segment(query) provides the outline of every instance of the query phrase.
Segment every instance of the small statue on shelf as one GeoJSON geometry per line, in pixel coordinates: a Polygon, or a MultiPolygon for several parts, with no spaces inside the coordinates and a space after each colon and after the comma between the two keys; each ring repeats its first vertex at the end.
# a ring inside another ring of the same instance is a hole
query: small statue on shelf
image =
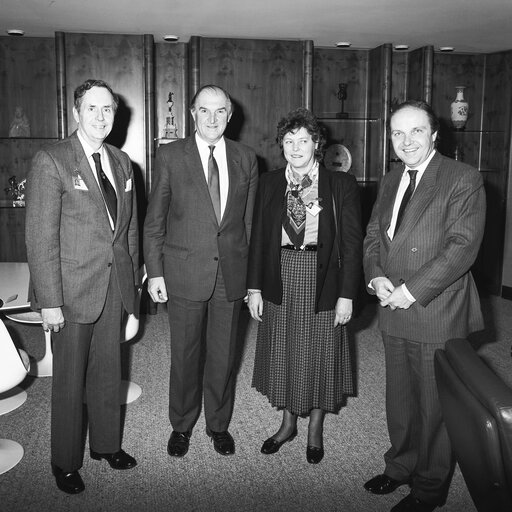
{"type": "Polygon", "coordinates": [[[336,117],[341,119],[346,118],[348,118],[348,113],[344,112],[344,102],[347,98],[347,83],[339,83],[338,86],[339,88],[337,94],[337,98],[340,100],[341,104],[341,108],[340,112],[336,113],[336,117]]]}
{"type": "Polygon", "coordinates": [[[11,176],[8,181],[10,186],[4,189],[7,194],[11,196],[13,200],[13,207],[21,207],[25,206],[25,194],[24,192],[26,183],[26,179],[23,179],[18,183],[16,176],[11,176]]]}
{"type": "Polygon", "coordinates": [[[9,133],[9,137],[14,138],[26,137],[30,137],[30,124],[28,118],[24,112],[23,108],[20,106],[16,106],[14,117],[10,125],[9,133]]]}
{"type": "Polygon", "coordinates": [[[177,128],[174,123],[174,116],[172,112],[172,108],[174,103],[172,98],[174,93],[170,91],[167,102],[168,108],[168,114],[166,117],[166,123],[164,127],[164,131],[163,136],[164,139],[177,139],[177,128]]]}

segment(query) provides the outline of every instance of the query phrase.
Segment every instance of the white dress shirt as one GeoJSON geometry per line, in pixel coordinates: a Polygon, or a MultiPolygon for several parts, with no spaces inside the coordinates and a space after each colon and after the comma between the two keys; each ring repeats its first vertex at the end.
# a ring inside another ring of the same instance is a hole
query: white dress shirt
{"type": "MultiPolygon", "coordinates": [[[[220,213],[222,219],[226,205],[229,189],[229,180],[225,141],[223,136],[215,145],[215,149],[213,153],[218,166],[219,172],[220,204],[220,213]]],[[[208,183],[208,161],[210,153],[209,145],[212,145],[202,139],[196,132],[195,137],[197,147],[200,155],[206,182],[208,183]]]]}
{"type": "MultiPolygon", "coordinates": [[[[97,175],[95,162],[92,157],[93,153],[99,153],[100,155],[102,169],[112,185],[118,197],[118,193],[110,164],[110,161],[108,155],[105,150],[103,144],[98,150],[94,150],[84,139],[81,135],[79,131],[77,133],[80,143],[81,143],[90,166],[93,172],[93,175],[96,180],[101,191],[102,189],[99,183],[99,179],[97,175]]],[[[105,205],[112,230],[114,230],[114,224],[107,207],[106,202],[105,205]]]]}

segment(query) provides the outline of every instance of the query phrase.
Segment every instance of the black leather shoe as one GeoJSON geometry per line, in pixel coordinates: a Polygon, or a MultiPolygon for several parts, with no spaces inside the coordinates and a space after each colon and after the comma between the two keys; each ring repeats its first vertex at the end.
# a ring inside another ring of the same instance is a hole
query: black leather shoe
{"type": "Polygon", "coordinates": [[[394,491],[399,487],[408,483],[408,481],[402,481],[396,480],[384,474],[380,474],[371,479],[364,484],[364,488],[371,493],[381,495],[388,494],[394,491]]]}
{"type": "Polygon", "coordinates": [[[219,454],[224,455],[231,455],[235,453],[235,446],[234,441],[232,437],[228,431],[217,432],[210,430],[208,427],[206,430],[207,435],[212,439],[215,449],[219,454]]]}
{"type": "Polygon", "coordinates": [[[436,505],[430,504],[422,501],[416,498],[409,494],[393,507],[392,507],[390,512],[432,512],[438,506],[436,505]]]}
{"type": "Polygon", "coordinates": [[[168,442],[167,451],[170,456],[179,457],[183,457],[188,452],[189,448],[191,433],[190,431],[181,432],[173,431],[170,437],[168,442]]]}
{"type": "Polygon", "coordinates": [[[58,467],[52,464],[52,472],[55,477],[58,488],[62,491],[69,494],[77,494],[82,492],[86,489],[83,481],[78,471],[75,471],[67,473],[58,467]]]}
{"type": "Polygon", "coordinates": [[[295,429],[290,436],[282,441],[278,441],[272,437],[266,440],[263,444],[261,448],[261,453],[266,454],[273,454],[278,452],[281,447],[284,443],[292,441],[297,435],[297,430],[295,429]]]}
{"type": "Polygon", "coordinates": [[[317,464],[323,459],[324,455],[324,451],[323,447],[317,447],[309,445],[308,444],[306,452],[306,456],[308,463],[313,464],[317,464]]]}
{"type": "Polygon", "coordinates": [[[90,450],[90,455],[92,459],[98,460],[105,459],[113,469],[120,470],[124,470],[131,469],[137,465],[136,460],[121,449],[117,452],[110,454],[103,454],[90,450]]]}

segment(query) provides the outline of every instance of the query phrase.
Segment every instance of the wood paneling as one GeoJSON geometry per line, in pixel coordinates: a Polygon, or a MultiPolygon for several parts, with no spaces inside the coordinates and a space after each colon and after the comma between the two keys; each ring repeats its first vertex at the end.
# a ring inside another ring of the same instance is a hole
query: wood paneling
{"type": "Polygon", "coordinates": [[[26,177],[30,168],[32,159],[36,152],[43,147],[57,140],[58,139],[19,139],[13,138],[11,139],[0,139],[0,200],[11,199],[11,198],[4,189],[9,186],[8,179],[12,176],[16,176],[18,183],[26,177]]]}
{"type": "Polygon", "coordinates": [[[116,115],[114,127],[107,141],[127,152],[134,164],[144,176],[145,172],[146,156],[144,129],[145,124],[144,119],[145,112],[144,103],[144,64],[143,37],[127,35],[65,33],[65,55],[68,121],[68,135],[77,128],[72,114],[73,100],[73,92],[81,83],[90,78],[106,80],[120,97],[120,105],[116,115]]]}
{"type": "Polygon", "coordinates": [[[0,137],[8,137],[10,124],[14,116],[14,112],[17,105],[22,107],[30,123],[30,136],[39,138],[50,137],[57,137],[57,121],[55,51],[54,39],[48,38],[24,38],[0,37],[0,137]]]}
{"type": "Polygon", "coordinates": [[[252,147],[259,157],[260,172],[283,165],[284,161],[276,141],[276,127],[279,120],[291,110],[302,106],[302,84],[304,69],[304,58],[303,43],[298,41],[284,41],[200,38],[200,86],[210,83],[220,85],[230,93],[235,104],[235,110],[226,132],[226,136],[240,141],[252,147]]]}
{"type": "Polygon", "coordinates": [[[4,207],[0,206],[0,261],[22,262],[26,262],[27,258],[25,242],[25,208],[20,208],[4,207]]]}

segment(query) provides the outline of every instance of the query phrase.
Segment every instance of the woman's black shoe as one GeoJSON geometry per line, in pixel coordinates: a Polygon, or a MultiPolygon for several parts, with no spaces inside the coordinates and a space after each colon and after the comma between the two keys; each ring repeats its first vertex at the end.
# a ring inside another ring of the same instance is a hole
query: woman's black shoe
{"type": "Polygon", "coordinates": [[[314,446],[308,445],[307,447],[306,456],[308,463],[313,464],[317,464],[323,459],[324,455],[324,451],[323,447],[319,448],[314,446]]]}
{"type": "Polygon", "coordinates": [[[273,454],[278,452],[281,447],[284,443],[292,441],[297,435],[297,430],[295,429],[289,437],[284,440],[280,442],[275,439],[271,437],[264,442],[261,449],[261,453],[266,454],[273,454]]]}

